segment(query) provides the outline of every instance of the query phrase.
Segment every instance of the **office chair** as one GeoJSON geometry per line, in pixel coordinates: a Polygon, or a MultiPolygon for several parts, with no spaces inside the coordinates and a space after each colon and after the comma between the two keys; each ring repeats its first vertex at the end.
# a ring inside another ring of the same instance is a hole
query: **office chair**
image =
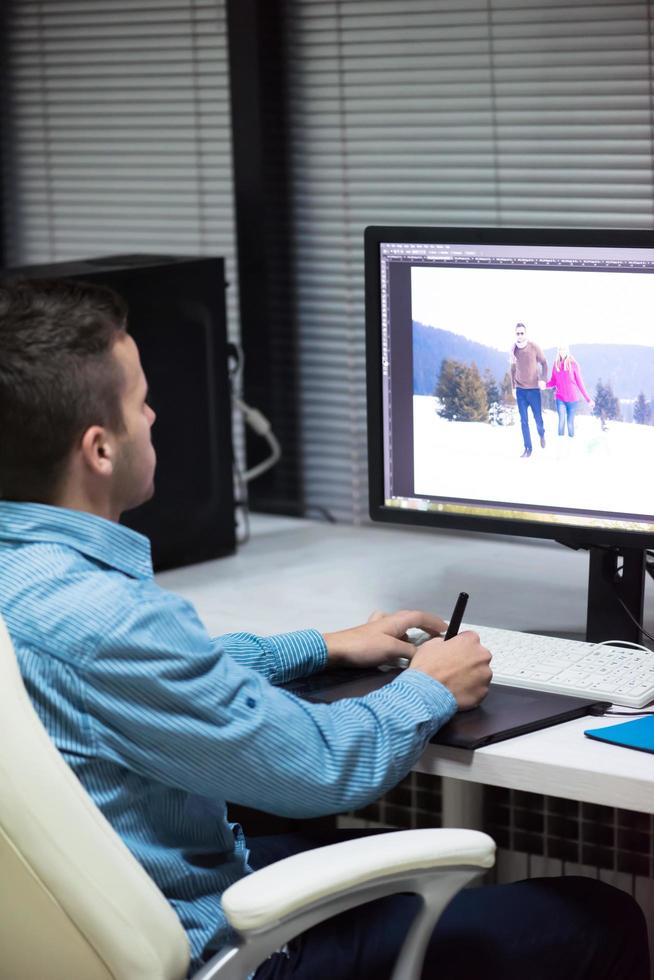
{"type": "MultiPolygon", "coordinates": [[[[94,804],[47,735],[24,689],[8,631],[0,618],[0,980],[180,980],[188,975],[189,953],[186,935],[172,908],[94,804]]],[[[235,883],[223,895],[223,908],[238,937],[233,946],[223,949],[194,975],[195,980],[244,980],[260,963],[292,937],[328,917],[378,897],[397,892],[416,892],[424,900],[398,959],[393,980],[415,980],[419,977],[425,946],[437,918],[456,892],[494,862],[494,842],[484,834],[462,830],[418,830],[387,833],[327,846],[282,860],[235,883]]]]}

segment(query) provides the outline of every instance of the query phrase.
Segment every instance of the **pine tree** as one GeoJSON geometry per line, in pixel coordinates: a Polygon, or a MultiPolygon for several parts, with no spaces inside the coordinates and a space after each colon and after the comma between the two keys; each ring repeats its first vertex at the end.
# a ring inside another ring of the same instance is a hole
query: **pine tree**
{"type": "Polygon", "coordinates": [[[610,380],[604,384],[600,378],[597,383],[595,396],[594,400],[595,404],[592,414],[600,419],[602,430],[605,431],[609,420],[622,421],[622,414],[618,398],[614,394],[610,380]]]}
{"type": "Polygon", "coordinates": [[[437,408],[437,413],[447,419],[451,419],[456,418],[457,384],[457,375],[459,367],[458,362],[447,359],[443,359],[439,376],[434,391],[434,395],[440,400],[440,407],[437,408]]]}
{"type": "Polygon", "coordinates": [[[487,402],[489,407],[496,403],[499,404],[501,400],[501,395],[496,380],[489,368],[484,371],[483,382],[486,393],[487,402]]]}
{"type": "Polygon", "coordinates": [[[507,406],[513,406],[517,403],[513,391],[513,385],[510,371],[507,371],[504,376],[501,386],[502,403],[507,406]]]}
{"type": "Polygon", "coordinates": [[[485,388],[477,367],[474,363],[469,366],[456,360],[444,359],[434,393],[439,400],[438,414],[449,420],[468,421],[488,421],[488,402],[485,388]]]}
{"type": "Polygon", "coordinates": [[[489,398],[489,422],[493,425],[509,426],[515,424],[515,399],[513,393],[511,375],[507,371],[498,390],[499,398],[499,402],[491,402],[489,398]]]}
{"type": "Polygon", "coordinates": [[[488,420],[491,424],[498,425],[503,425],[503,412],[501,402],[501,394],[495,378],[488,367],[485,371],[482,379],[485,391],[488,408],[488,420]]]}
{"type": "Polygon", "coordinates": [[[464,409],[465,415],[465,420],[476,421],[488,421],[488,399],[485,387],[476,364],[473,362],[471,366],[465,369],[464,377],[465,391],[464,409]]]}
{"type": "Polygon", "coordinates": [[[638,396],[634,405],[633,415],[633,419],[635,423],[643,425],[650,425],[652,420],[651,404],[646,398],[643,392],[641,391],[638,396]]]}

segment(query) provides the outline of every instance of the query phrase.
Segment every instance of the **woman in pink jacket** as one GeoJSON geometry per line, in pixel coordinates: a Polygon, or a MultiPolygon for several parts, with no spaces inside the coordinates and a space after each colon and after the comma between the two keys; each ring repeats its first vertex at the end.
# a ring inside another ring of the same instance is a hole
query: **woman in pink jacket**
{"type": "Polygon", "coordinates": [[[571,354],[567,346],[563,345],[558,347],[557,353],[551,375],[546,387],[555,389],[556,406],[558,415],[558,433],[560,437],[564,435],[566,423],[569,437],[574,437],[574,418],[579,401],[583,397],[592,409],[594,403],[585,389],[578,364],[571,354]]]}

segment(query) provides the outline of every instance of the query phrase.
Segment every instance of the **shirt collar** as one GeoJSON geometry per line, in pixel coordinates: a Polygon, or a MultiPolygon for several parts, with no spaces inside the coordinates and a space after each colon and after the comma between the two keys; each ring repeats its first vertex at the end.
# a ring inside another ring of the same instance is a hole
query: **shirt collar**
{"type": "Polygon", "coordinates": [[[24,543],[33,542],[48,542],[66,545],[91,558],[137,579],[147,579],[153,577],[150,542],[148,538],[135,531],[117,523],[89,513],[50,505],[0,500],[0,542],[24,543]]]}

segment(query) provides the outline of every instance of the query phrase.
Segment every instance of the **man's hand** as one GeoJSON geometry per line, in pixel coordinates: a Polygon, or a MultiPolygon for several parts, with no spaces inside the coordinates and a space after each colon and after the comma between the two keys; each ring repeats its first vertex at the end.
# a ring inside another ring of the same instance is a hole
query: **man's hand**
{"type": "Polygon", "coordinates": [[[460,710],[466,710],[477,706],[487,694],[492,675],[490,667],[491,653],[481,645],[479,635],[472,631],[464,631],[446,642],[439,638],[427,641],[416,650],[409,668],[421,670],[447,687],[456,699],[460,710]]]}
{"type": "Polygon", "coordinates": [[[546,381],[542,379],[541,378],[538,382],[538,386],[540,390],[545,390],[547,386],[546,381]]]}
{"type": "Polygon", "coordinates": [[[412,658],[417,651],[416,647],[406,639],[405,635],[408,628],[420,628],[436,637],[445,630],[446,624],[440,617],[420,611],[410,610],[403,610],[390,614],[378,612],[373,613],[366,624],[337,632],[323,634],[327,647],[329,664],[337,664],[353,666],[374,666],[390,663],[399,657],[412,658]]]}

